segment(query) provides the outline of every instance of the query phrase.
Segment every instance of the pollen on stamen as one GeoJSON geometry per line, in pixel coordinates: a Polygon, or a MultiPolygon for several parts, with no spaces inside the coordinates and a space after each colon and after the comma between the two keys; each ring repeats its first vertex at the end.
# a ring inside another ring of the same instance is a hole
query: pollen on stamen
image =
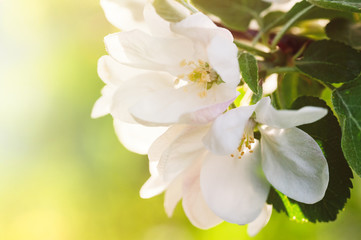
{"type": "Polygon", "coordinates": [[[229,155],[233,158],[234,156],[234,154],[229,155]]]}
{"type": "Polygon", "coordinates": [[[181,74],[177,76],[179,79],[182,79],[186,76],[183,74],[181,74]]]}
{"type": "Polygon", "coordinates": [[[199,97],[201,97],[202,98],[207,96],[207,94],[206,90],[204,90],[198,93],[199,97]]]}
{"type": "Polygon", "coordinates": [[[187,65],[187,63],[185,59],[184,59],[180,62],[180,66],[183,67],[187,65]]]}
{"type": "Polygon", "coordinates": [[[202,98],[207,96],[207,90],[211,89],[213,84],[217,84],[218,85],[222,83],[223,83],[223,81],[214,69],[205,61],[198,59],[200,60],[194,61],[188,61],[184,59],[178,64],[182,67],[188,68],[187,69],[188,73],[186,74],[180,75],[177,77],[183,80],[187,80],[196,84],[199,85],[202,90],[198,94],[198,96],[202,98]]]}
{"type": "Polygon", "coordinates": [[[180,82],[180,78],[178,78],[174,81],[174,85],[178,85],[180,82]]]}

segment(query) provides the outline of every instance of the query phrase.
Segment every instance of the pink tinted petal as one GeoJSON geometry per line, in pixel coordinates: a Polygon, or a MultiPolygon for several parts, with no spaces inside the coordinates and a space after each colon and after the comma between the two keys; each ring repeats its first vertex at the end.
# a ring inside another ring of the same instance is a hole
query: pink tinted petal
{"type": "Polygon", "coordinates": [[[209,129],[209,126],[205,125],[199,126],[187,126],[181,134],[175,139],[163,153],[159,162],[158,167],[159,172],[163,175],[165,180],[171,180],[197,161],[200,157],[204,156],[206,150],[203,145],[201,140],[209,129]]]}
{"type": "Polygon", "coordinates": [[[166,213],[167,213],[168,217],[171,217],[173,214],[175,208],[179,201],[181,200],[183,192],[182,191],[183,176],[180,176],[177,178],[170,184],[165,193],[164,201],[164,205],[166,213]]]}
{"type": "Polygon", "coordinates": [[[186,215],[193,225],[199,228],[204,229],[208,229],[217,225],[224,221],[214,214],[207,205],[205,201],[202,193],[200,187],[200,182],[199,177],[202,158],[201,158],[184,174],[183,191],[183,199],[182,204],[186,215]]]}
{"type": "Polygon", "coordinates": [[[216,104],[206,107],[200,109],[194,112],[188,113],[185,114],[181,116],[180,121],[180,122],[192,124],[205,124],[210,122],[217,118],[219,115],[223,113],[234,100],[235,99],[231,99],[231,100],[221,103],[216,104]]]}
{"type": "Polygon", "coordinates": [[[145,125],[168,125],[181,122],[184,123],[195,123],[191,121],[198,123],[205,123],[205,121],[210,120],[216,115],[218,115],[220,110],[223,110],[224,104],[220,104],[228,101],[232,99],[236,96],[236,91],[225,87],[220,87],[211,91],[204,97],[200,97],[199,94],[202,90],[198,85],[188,85],[177,89],[175,88],[171,89],[161,89],[153,94],[144,96],[139,102],[130,109],[130,112],[137,121],[145,125]],[[205,108],[210,108],[207,110],[200,110],[205,108]],[[212,105],[217,105],[214,109],[212,105]],[[215,110],[218,112],[213,112],[215,110]]]}

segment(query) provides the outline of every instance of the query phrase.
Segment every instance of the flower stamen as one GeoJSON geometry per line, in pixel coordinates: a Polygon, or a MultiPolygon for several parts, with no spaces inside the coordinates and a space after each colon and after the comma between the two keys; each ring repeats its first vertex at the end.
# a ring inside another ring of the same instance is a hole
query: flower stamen
{"type": "Polygon", "coordinates": [[[235,153],[230,155],[233,159],[235,156],[239,159],[241,159],[247,152],[252,154],[254,152],[252,148],[252,146],[255,142],[254,135],[254,129],[256,125],[256,123],[253,119],[249,119],[245,127],[243,136],[238,147],[236,152],[235,153]]]}
{"type": "Polygon", "coordinates": [[[178,76],[178,79],[184,79],[197,84],[198,85],[202,88],[198,95],[202,98],[207,96],[207,90],[208,90],[215,84],[219,85],[220,84],[224,82],[221,78],[213,68],[206,62],[202,60],[198,60],[198,62],[191,61],[187,62],[185,59],[180,62],[180,66],[183,67],[188,67],[190,71],[190,73],[186,75],[182,74],[178,76]]]}

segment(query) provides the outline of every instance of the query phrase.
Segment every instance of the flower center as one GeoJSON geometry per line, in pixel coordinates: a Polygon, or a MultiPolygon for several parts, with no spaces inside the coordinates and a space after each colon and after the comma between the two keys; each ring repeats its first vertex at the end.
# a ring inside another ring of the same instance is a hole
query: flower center
{"type": "Polygon", "coordinates": [[[197,84],[201,87],[202,91],[197,94],[201,97],[205,97],[207,94],[207,90],[208,90],[214,85],[212,84],[216,84],[218,85],[224,82],[214,69],[208,63],[201,60],[198,60],[198,62],[182,60],[180,63],[180,66],[189,68],[190,73],[186,75],[179,75],[178,78],[181,79],[185,79],[189,81],[197,84]]]}
{"type": "Polygon", "coordinates": [[[241,159],[244,154],[248,152],[248,153],[252,154],[253,152],[252,148],[252,144],[255,143],[254,134],[254,127],[256,126],[256,122],[251,118],[250,118],[247,123],[244,130],[243,136],[237,149],[234,153],[230,155],[232,158],[237,157],[235,158],[241,159]]]}

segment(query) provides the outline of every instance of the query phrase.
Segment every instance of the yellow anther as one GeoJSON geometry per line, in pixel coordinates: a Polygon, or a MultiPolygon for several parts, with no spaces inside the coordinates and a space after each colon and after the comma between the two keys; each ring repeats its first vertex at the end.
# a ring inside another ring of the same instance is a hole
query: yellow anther
{"type": "Polygon", "coordinates": [[[243,150],[241,153],[241,156],[245,155],[244,154],[243,150]]]}
{"type": "Polygon", "coordinates": [[[183,67],[187,65],[187,63],[185,59],[184,59],[180,62],[180,66],[183,67]]]}
{"type": "Polygon", "coordinates": [[[251,153],[253,153],[253,150],[248,151],[251,153]]]}
{"type": "Polygon", "coordinates": [[[233,158],[234,156],[234,154],[229,155],[233,158]]]}
{"type": "Polygon", "coordinates": [[[242,143],[241,146],[240,144],[238,148],[237,148],[240,153],[242,150],[242,143]]]}
{"type": "MultiPolygon", "coordinates": [[[[189,68],[190,72],[186,75],[182,74],[177,77],[184,80],[190,80],[188,81],[193,82],[200,86],[205,91],[206,91],[211,88],[213,84],[217,84],[217,85],[223,82],[220,77],[214,69],[206,62],[200,59],[196,61],[190,61],[188,62],[184,59],[179,63],[181,67],[185,67],[189,68]]],[[[201,97],[205,97],[207,94],[203,91],[198,94],[201,97]]]]}
{"type": "Polygon", "coordinates": [[[180,80],[181,79],[177,78],[174,83],[176,85],[178,85],[180,81],[180,80]]]}
{"type": "Polygon", "coordinates": [[[206,96],[207,95],[207,91],[205,90],[201,91],[198,95],[200,95],[198,96],[202,98],[206,96]]]}
{"type": "Polygon", "coordinates": [[[182,74],[178,75],[179,80],[180,79],[182,79],[186,76],[183,74],[182,74]]]}

